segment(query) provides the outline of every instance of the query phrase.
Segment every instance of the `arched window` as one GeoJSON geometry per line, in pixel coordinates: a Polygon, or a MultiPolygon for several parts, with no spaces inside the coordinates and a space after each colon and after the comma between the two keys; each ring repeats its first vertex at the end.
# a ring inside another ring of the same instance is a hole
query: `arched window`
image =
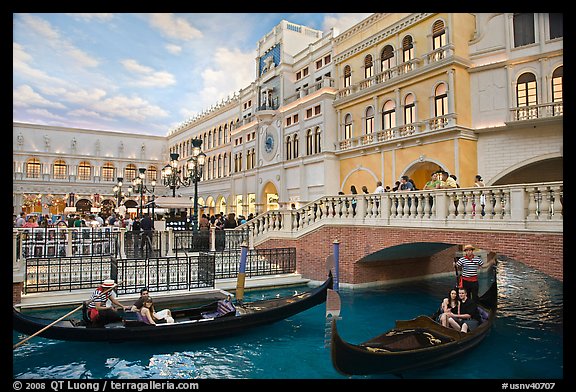
{"type": "Polygon", "coordinates": [[[409,94],[405,97],[404,106],[404,116],[405,124],[411,124],[415,122],[415,101],[414,96],[413,94],[409,94]]]}
{"type": "Polygon", "coordinates": [[[443,82],[436,87],[435,92],[435,116],[438,117],[444,116],[448,113],[447,90],[446,86],[443,82]]]}
{"type": "Polygon", "coordinates": [[[444,23],[442,20],[437,20],[432,27],[432,48],[433,50],[437,49],[446,45],[446,33],[444,23]]]}
{"type": "Polygon", "coordinates": [[[102,180],[107,181],[114,181],[115,179],[115,166],[110,162],[106,162],[102,167],[101,172],[101,176],[102,180]]]}
{"type": "Polygon", "coordinates": [[[315,131],[314,132],[314,152],[316,153],[320,153],[321,151],[321,131],[320,127],[316,127],[315,131]]]}
{"type": "Polygon", "coordinates": [[[252,149],[251,162],[251,166],[253,169],[256,165],[256,159],[255,150],[253,147],[252,149]]]}
{"type": "Polygon", "coordinates": [[[53,178],[56,179],[65,179],[67,176],[67,166],[65,161],[63,160],[56,160],[53,165],[53,178]]]}
{"type": "Polygon", "coordinates": [[[345,117],[344,124],[344,140],[346,140],[352,138],[352,116],[349,114],[348,113],[345,117]]]}
{"type": "Polygon", "coordinates": [[[299,156],[299,139],[297,134],[294,134],[293,139],[293,154],[294,158],[298,158],[299,156]]]}
{"type": "Polygon", "coordinates": [[[537,84],[535,75],[528,72],[521,75],[520,76],[517,81],[516,94],[517,92],[517,106],[520,107],[528,106],[537,105],[537,84]]]}
{"type": "Polygon", "coordinates": [[[393,62],[394,54],[394,50],[392,46],[390,45],[386,45],[383,49],[381,55],[381,70],[383,71],[391,68],[394,66],[393,62]]]}
{"type": "Polygon", "coordinates": [[[27,161],[26,166],[26,176],[29,178],[39,178],[40,176],[41,168],[41,164],[39,159],[37,158],[31,158],[27,161]]]}
{"type": "Polygon", "coordinates": [[[374,110],[371,106],[366,109],[365,116],[365,132],[366,134],[370,134],[374,132],[374,110]]]}
{"type": "Polygon", "coordinates": [[[292,140],[291,136],[287,136],[285,146],[286,144],[286,160],[288,160],[292,159],[292,140]]]}
{"type": "Polygon", "coordinates": [[[135,177],[136,179],[137,171],[136,166],[133,164],[128,164],[124,170],[124,180],[127,181],[132,181],[135,177]]]}
{"type": "MultiPolygon", "coordinates": [[[[228,124],[225,124],[224,127],[224,133],[223,137],[224,143],[225,145],[228,141],[228,124]]],[[[231,122],[230,127],[232,127],[232,123],[231,122]]]]}
{"type": "Polygon", "coordinates": [[[373,60],[372,55],[371,56],[370,54],[365,57],[364,62],[364,78],[371,78],[374,74],[373,60]]]}
{"type": "Polygon", "coordinates": [[[227,159],[228,157],[227,153],[224,153],[223,160],[223,176],[227,176],[229,175],[228,168],[230,167],[227,159]]]}
{"type": "Polygon", "coordinates": [[[218,178],[224,177],[223,176],[223,172],[222,159],[222,155],[219,154],[218,157],[218,178]]]}
{"type": "Polygon", "coordinates": [[[212,179],[216,178],[217,170],[216,161],[216,157],[214,156],[211,161],[212,161],[212,172],[211,179],[212,179]]]}
{"type": "Polygon", "coordinates": [[[150,183],[157,180],[157,174],[158,172],[156,167],[154,166],[149,166],[146,171],[146,177],[148,182],[150,183]]]}
{"type": "Polygon", "coordinates": [[[396,110],[394,101],[390,100],[389,100],[384,104],[383,111],[383,115],[382,113],[383,119],[382,123],[383,125],[383,129],[391,129],[395,127],[396,127],[396,110]]]}
{"type": "Polygon", "coordinates": [[[414,56],[414,52],[413,41],[412,37],[408,35],[408,36],[404,37],[402,44],[403,62],[407,62],[413,60],[414,56]]]}
{"type": "Polygon", "coordinates": [[[351,69],[349,65],[346,65],[344,68],[344,88],[350,87],[351,85],[351,69]]]}
{"type": "Polygon", "coordinates": [[[212,135],[212,131],[211,129],[208,133],[208,142],[206,146],[208,150],[209,149],[212,148],[212,140],[213,142],[212,135]]]}
{"type": "Polygon", "coordinates": [[[553,73],[552,78],[552,102],[563,102],[563,66],[559,66],[553,73]]]}
{"type": "Polygon", "coordinates": [[[219,147],[222,143],[222,129],[221,125],[218,129],[218,145],[219,147]]]}
{"type": "Polygon", "coordinates": [[[83,161],[79,163],[78,168],[78,179],[84,181],[90,180],[91,176],[91,166],[90,162],[86,161],[83,161]]]}
{"type": "Polygon", "coordinates": [[[309,129],[308,131],[307,129],[306,135],[307,155],[312,155],[313,153],[313,134],[311,129],[309,129]]]}

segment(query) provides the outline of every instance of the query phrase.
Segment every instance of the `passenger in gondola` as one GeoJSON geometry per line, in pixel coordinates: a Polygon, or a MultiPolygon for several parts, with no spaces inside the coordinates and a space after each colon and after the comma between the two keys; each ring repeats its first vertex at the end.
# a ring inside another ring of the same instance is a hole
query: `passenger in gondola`
{"type": "Polygon", "coordinates": [[[112,290],[116,285],[113,279],[105,279],[94,291],[87,305],[87,316],[88,320],[92,326],[104,326],[104,325],[122,320],[121,312],[114,307],[119,307],[122,311],[129,309],[117,300],[116,293],[112,290]],[[112,306],[108,306],[108,300],[111,302],[112,306]]]}
{"type": "Polygon", "coordinates": [[[457,288],[452,288],[449,293],[448,297],[443,299],[440,308],[439,322],[445,327],[448,327],[449,314],[457,314],[460,301],[458,296],[458,292],[457,288]]]}
{"type": "Polygon", "coordinates": [[[468,297],[466,289],[460,287],[458,293],[459,294],[460,302],[459,311],[456,313],[450,312],[448,319],[448,324],[455,329],[465,333],[474,329],[480,324],[480,316],[477,305],[474,300],[468,297]]]}

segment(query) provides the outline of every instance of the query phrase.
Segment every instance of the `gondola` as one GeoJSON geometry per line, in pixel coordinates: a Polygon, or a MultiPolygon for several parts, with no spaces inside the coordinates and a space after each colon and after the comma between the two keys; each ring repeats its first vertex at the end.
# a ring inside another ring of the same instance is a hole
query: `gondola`
{"type": "MultiPolygon", "coordinates": [[[[340,373],[346,375],[392,374],[401,376],[404,371],[436,366],[446,362],[468,351],[479,344],[487,335],[496,316],[497,302],[497,293],[496,268],[492,264],[490,271],[492,283],[485,293],[480,296],[477,302],[482,321],[477,327],[467,333],[444,327],[436,321],[435,314],[429,316],[421,315],[411,320],[397,320],[394,328],[376,337],[359,344],[352,344],[344,341],[337,331],[337,317],[333,317],[331,321],[331,357],[334,368],[340,373]]],[[[328,303],[333,293],[330,289],[328,303]]]]}
{"type": "MultiPolygon", "coordinates": [[[[171,310],[175,323],[166,324],[149,325],[129,320],[108,324],[103,327],[91,327],[80,320],[72,319],[61,320],[37,335],[44,338],[71,341],[115,342],[144,341],[148,343],[172,341],[191,341],[241,333],[251,328],[276,322],[304,311],[325,302],[327,290],[332,287],[333,279],[330,272],[327,280],[320,286],[310,290],[285,297],[235,304],[236,311],[220,316],[206,317],[207,314],[214,313],[217,307],[217,302],[197,307],[177,309],[171,310]]],[[[13,306],[13,329],[23,334],[32,335],[51,324],[53,320],[24,315],[13,306]]]]}

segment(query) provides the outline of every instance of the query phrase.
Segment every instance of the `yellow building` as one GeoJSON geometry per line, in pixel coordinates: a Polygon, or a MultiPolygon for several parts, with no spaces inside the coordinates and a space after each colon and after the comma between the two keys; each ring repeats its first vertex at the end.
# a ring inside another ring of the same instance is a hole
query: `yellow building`
{"type": "Polygon", "coordinates": [[[359,190],[365,184],[372,193],[378,180],[392,188],[403,174],[413,179],[418,189],[422,189],[432,173],[441,168],[457,176],[461,186],[472,186],[477,169],[477,138],[471,128],[470,87],[468,45],[475,33],[475,18],[472,14],[436,13],[395,13],[391,14],[375,14],[335,38],[335,75],[339,89],[334,105],[337,112],[339,147],[341,190],[348,194],[352,184],[359,190]]]}

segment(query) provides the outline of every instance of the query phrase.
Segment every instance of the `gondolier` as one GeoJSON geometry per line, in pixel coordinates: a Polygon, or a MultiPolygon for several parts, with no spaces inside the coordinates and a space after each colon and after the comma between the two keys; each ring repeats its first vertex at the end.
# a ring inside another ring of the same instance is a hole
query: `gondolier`
{"type": "Polygon", "coordinates": [[[112,307],[108,307],[107,303],[109,299],[112,304],[128,311],[129,307],[126,307],[116,299],[116,295],[113,291],[112,288],[116,286],[115,281],[111,279],[105,279],[94,291],[87,306],[87,315],[90,322],[94,325],[102,326],[108,323],[122,320],[121,315],[112,307]]]}
{"type": "Polygon", "coordinates": [[[481,257],[474,255],[475,246],[468,244],[463,247],[465,255],[459,258],[454,264],[462,269],[461,279],[462,277],[462,287],[466,289],[468,298],[470,298],[474,301],[478,301],[478,291],[479,287],[478,278],[478,269],[485,264],[481,257]]]}

